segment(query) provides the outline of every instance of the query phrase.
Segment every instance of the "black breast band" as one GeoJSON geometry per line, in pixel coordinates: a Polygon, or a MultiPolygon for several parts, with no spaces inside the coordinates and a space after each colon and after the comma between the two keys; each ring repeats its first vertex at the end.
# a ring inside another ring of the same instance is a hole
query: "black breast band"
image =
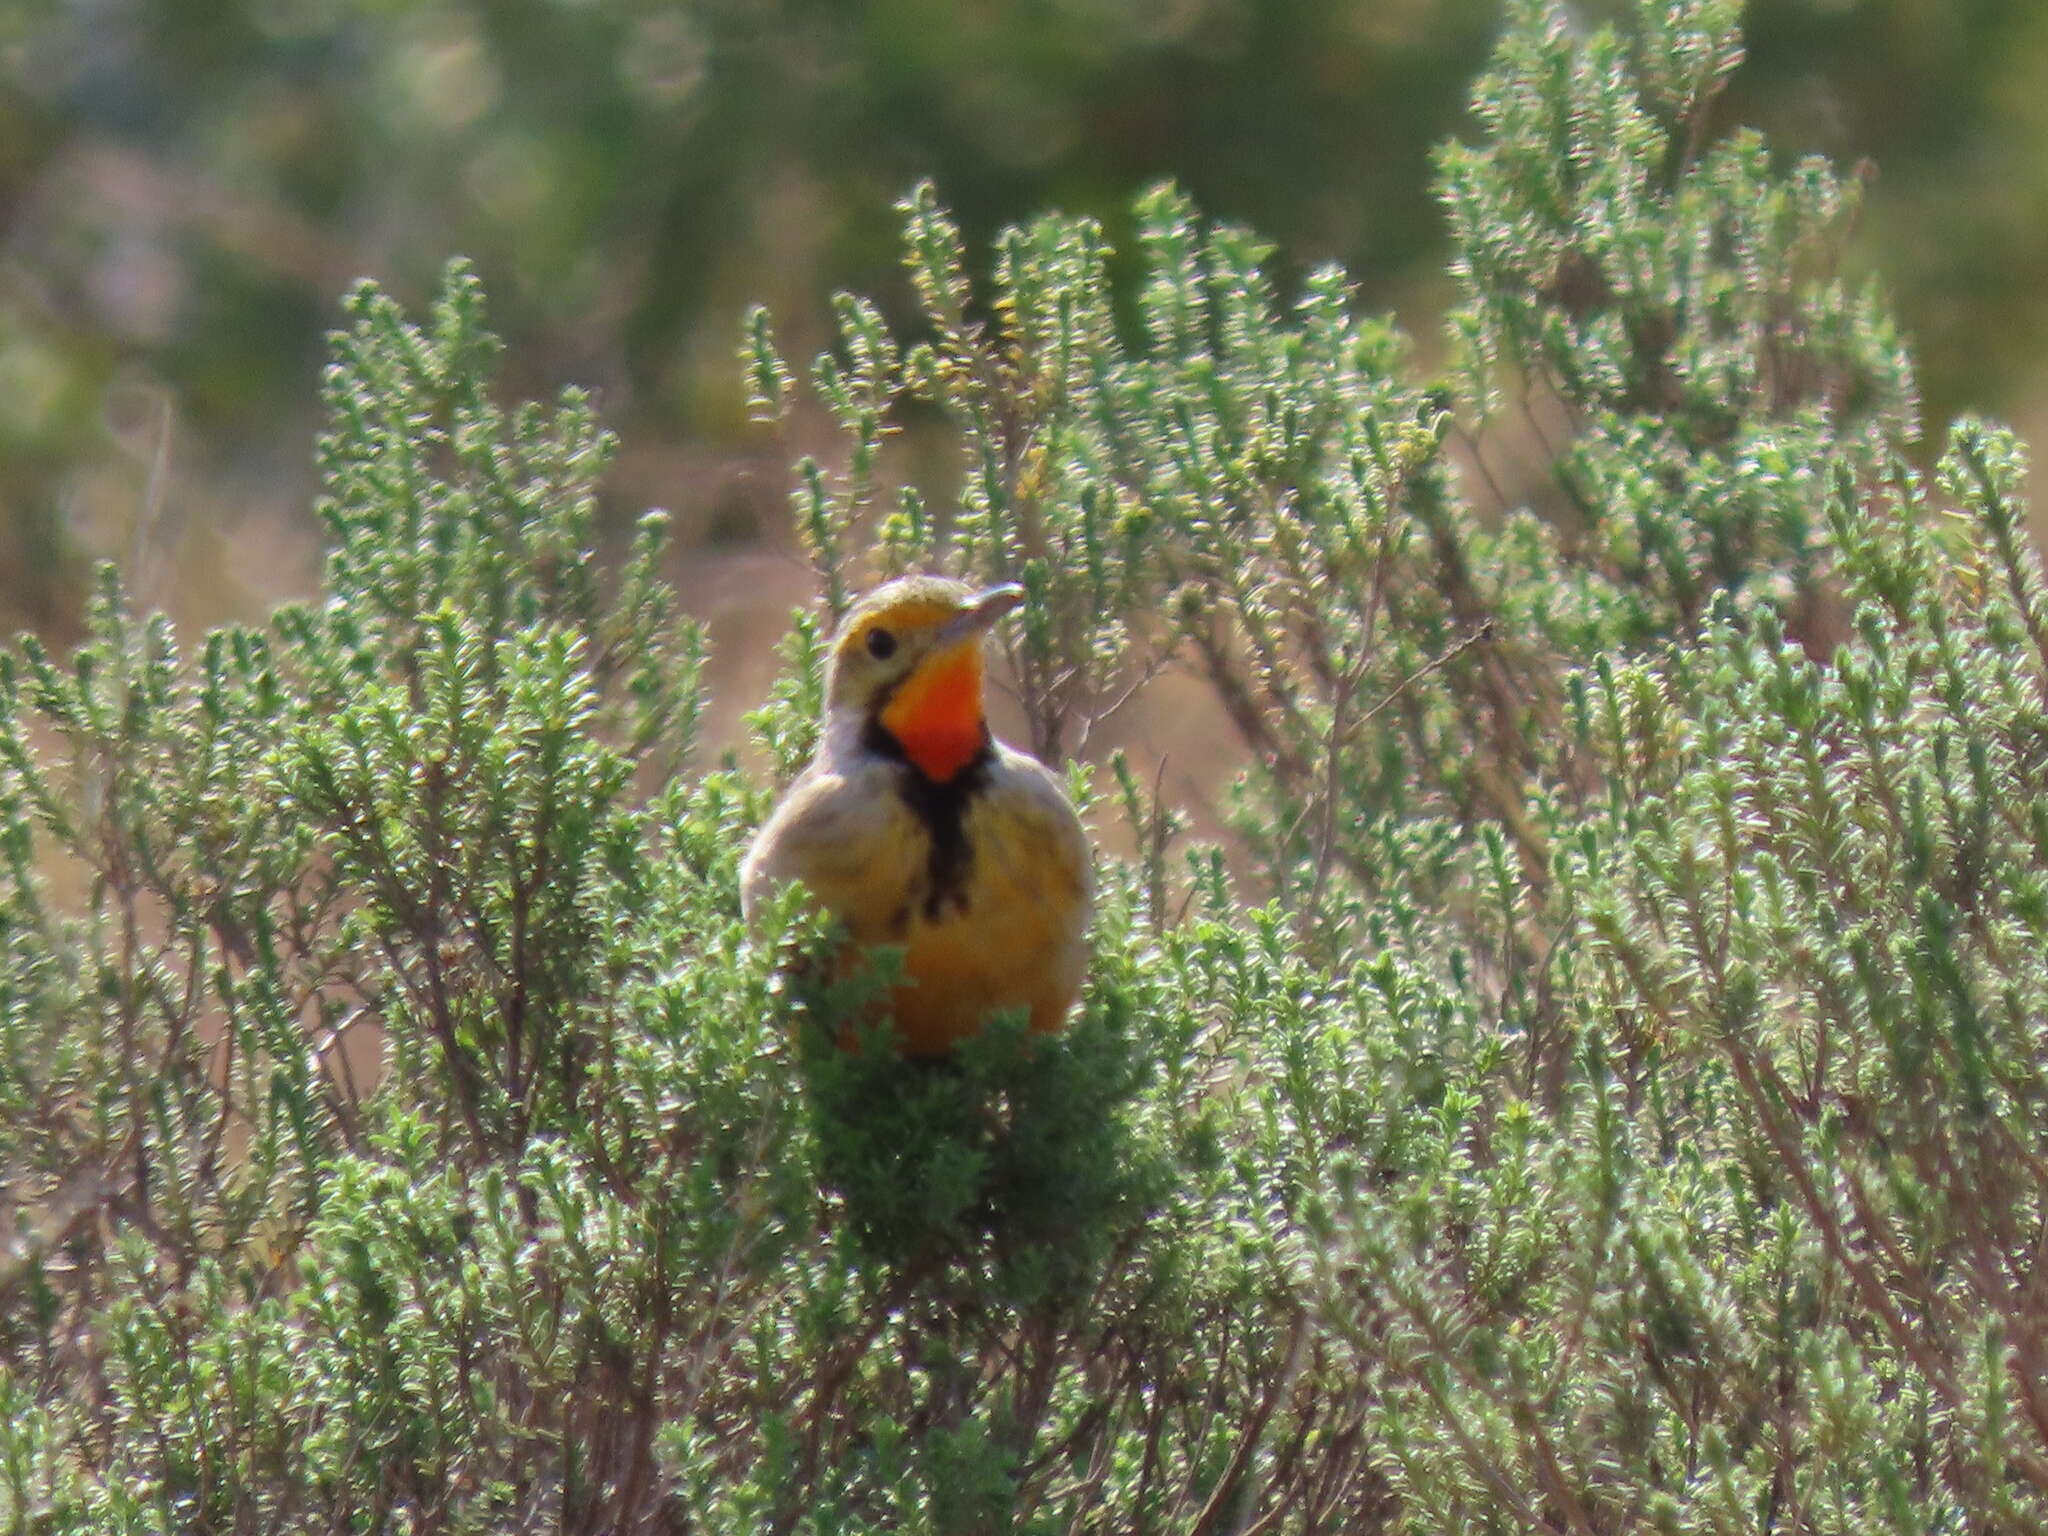
{"type": "MultiPolygon", "coordinates": [[[[994,755],[992,740],[984,724],[982,744],[974,757],[951,778],[942,782],[931,780],[908,757],[900,741],[876,718],[870,718],[862,737],[863,747],[898,765],[897,792],[929,835],[930,847],[922,908],[927,921],[937,921],[949,906],[965,912],[973,852],[964,832],[965,815],[971,802],[987,788],[994,755]]],[[[908,911],[903,912],[898,927],[907,922],[908,911]]]]}

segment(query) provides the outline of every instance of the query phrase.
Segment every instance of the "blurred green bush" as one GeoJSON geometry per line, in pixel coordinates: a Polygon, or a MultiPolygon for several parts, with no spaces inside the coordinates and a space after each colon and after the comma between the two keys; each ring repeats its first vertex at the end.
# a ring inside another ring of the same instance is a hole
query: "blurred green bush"
{"type": "MultiPolygon", "coordinates": [[[[579,380],[627,437],[608,524],[623,539],[635,505],[677,506],[681,543],[782,536],[771,476],[740,424],[724,356],[729,316],[749,301],[771,302],[808,349],[828,324],[817,298],[838,287],[873,293],[899,322],[913,307],[896,281],[888,203],[905,185],[934,178],[973,240],[1044,205],[1092,215],[1127,249],[1129,189],[1171,176],[1207,209],[1275,238],[1282,280],[1340,260],[1370,300],[1433,332],[1446,249],[1424,151],[1459,125],[1465,87],[1502,23],[1499,0],[1061,0],[970,5],[914,0],[845,7],[804,0],[709,0],[698,4],[337,0],[113,0],[69,7],[27,0],[0,20],[0,619],[72,638],[95,555],[122,558],[146,594],[199,621],[255,617],[314,584],[306,449],[319,424],[314,378],[334,296],[365,274],[408,302],[426,302],[448,251],[468,252],[490,285],[520,391],[579,380]]],[[[1923,382],[1938,417],[2037,399],[2048,306],[2037,281],[2048,233],[2036,84],[2048,62],[2048,27],[2030,1],[1756,0],[1749,60],[1711,126],[1757,121],[1780,147],[1884,165],[1856,249],[1876,254],[1923,349],[1923,382]]],[[[1610,16],[1621,0],[1582,0],[1583,25],[1610,16]]]]}
{"type": "MultiPolygon", "coordinates": [[[[1704,127],[1736,57],[1735,0],[1644,3],[1626,29],[1581,29],[1545,0],[1523,0],[1475,95],[1482,134],[1438,158],[1455,243],[1452,382],[1419,383],[1402,337],[1327,267],[1284,287],[1263,243],[1160,187],[1138,201],[1128,313],[1098,224],[1058,215],[1002,232],[982,265],[928,187],[902,205],[915,320],[848,296],[803,388],[841,437],[793,478],[818,590],[755,726],[775,778],[802,760],[814,729],[823,622],[864,580],[913,565],[1021,580],[1030,595],[1005,657],[1035,751],[1060,762],[1165,666],[1200,678],[1245,737],[1240,867],[1197,845],[1122,759],[1072,783],[1137,851],[1107,859],[1084,1015],[1037,1051],[998,1028],[941,1070],[823,1044],[869,977],[818,986],[778,961],[816,937],[791,911],[748,941],[733,867],[773,785],[694,760],[704,646],[663,585],[659,517],[612,572],[591,554],[610,441],[581,395],[505,412],[476,279],[457,267],[424,322],[358,288],[326,378],[320,509],[331,545],[321,599],[183,648],[106,578],[68,662],[27,640],[0,675],[0,1515],[23,1530],[1901,1532],[2030,1529],[2048,1520],[2042,1026],[2048,1010],[2048,610],[2010,434],[1965,419],[1930,483],[1911,468],[1913,378],[1884,308],[1844,268],[1859,183],[1704,127]],[[1558,522],[1472,498],[1504,423],[1534,398],[1555,404],[1558,522]],[[916,417],[957,454],[935,494],[897,462],[916,417]]],[[[758,310],[742,347],[756,413],[791,410],[798,383],[758,310]]]]}

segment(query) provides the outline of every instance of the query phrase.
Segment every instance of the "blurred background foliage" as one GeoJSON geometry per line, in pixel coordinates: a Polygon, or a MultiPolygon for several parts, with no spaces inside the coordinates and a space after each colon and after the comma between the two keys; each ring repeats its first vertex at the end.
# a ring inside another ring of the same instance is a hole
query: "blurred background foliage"
{"type": "MultiPolygon", "coordinates": [[[[0,621],[68,637],[93,557],[122,558],[142,600],[193,621],[257,615],[318,577],[310,468],[323,340],[350,280],[369,274],[409,302],[426,296],[450,253],[468,253],[490,286],[521,394],[587,384],[627,447],[607,489],[614,528],[651,503],[676,511],[684,547],[718,547],[683,584],[686,602],[761,604],[775,624],[809,578],[786,550],[786,447],[748,429],[731,349],[744,304],[768,301],[798,354],[823,337],[833,288],[893,295],[908,314],[893,201],[918,178],[933,177],[973,241],[1049,205],[1096,216],[1127,247],[1132,191],[1171,175],[1213,216],[1247,223],[1278,243],[1283,279],[1333,258],[1423,338],[1446,303],[1444,222],[1431,194],[1430,146],[1469,129],[1466,94],[1501,22],[1496,0],[710,0],[680,5],[564,0],[17,0],[0,15],[0,621]]],[[[2048,326],[2048,11],[2032,0],[1756,0],[1747,13],[1749,56],[1718,114],[1763,128],[1777,153],[1880,163],[1853,262],[1882,276],[1919,351],[1929,422],[1972,406],[2027,420],[2048,388],[2041,343],[2048,326]]],[[[1584,0],[1589,23],[1616,6],[1584,0]]]]}

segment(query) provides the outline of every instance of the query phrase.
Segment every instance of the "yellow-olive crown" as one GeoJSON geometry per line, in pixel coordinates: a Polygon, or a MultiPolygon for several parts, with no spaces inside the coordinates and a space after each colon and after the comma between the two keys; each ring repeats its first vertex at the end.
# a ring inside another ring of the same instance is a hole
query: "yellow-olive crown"
{"type": "Polygon", "coordinates": [[[848,613],[834,636],[826,683],[826,706],[869,708],[888,695],[928,654],[966,639],[975,639],[1015,603],[1014,587],[980,591],[952,578],[921,574],[897,578],[864,595],[848,613]]]}

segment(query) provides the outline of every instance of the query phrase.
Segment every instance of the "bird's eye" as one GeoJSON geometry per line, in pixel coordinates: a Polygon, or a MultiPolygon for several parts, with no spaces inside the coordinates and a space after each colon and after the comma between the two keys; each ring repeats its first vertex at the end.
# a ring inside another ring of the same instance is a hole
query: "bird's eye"
{"type": "Polygon", "coordinates": [[[869,631],[866,638],[866,646],[871,656],[879,660],[886,660],[896,651],[897,641],[893,634],[886,629],[874,628],[869,631]]]}

